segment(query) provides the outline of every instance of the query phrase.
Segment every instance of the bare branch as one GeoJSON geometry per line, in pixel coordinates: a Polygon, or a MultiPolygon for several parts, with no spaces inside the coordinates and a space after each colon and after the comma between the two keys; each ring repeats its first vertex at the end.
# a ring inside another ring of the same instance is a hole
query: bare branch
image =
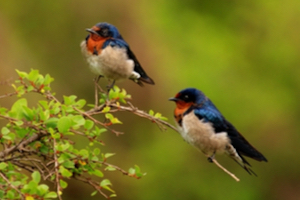
{"type": "Polygon", "coordinates": [[[59,199],[62,200],[61,193],[61,189],[59,175],[58,169],[59,167],[57,156],[56,149],[55,150],[56,144],[56,139],[53,139],[53,152],[54,150],[53,157],[54,155],[55,174],[56,185],[57,193],[59,199]]]}
{"type": "Polygon", "coordinates": [[[234,174],[229,171],[224,167],[220,164],[218,162],[215,158],[213,158],[210,156],[206,155],[209,159],[210,157],[210,159],[215,165],[221,169],[226,173],[232,177],[232,178],[238,182],[241,180],[234,175],[234,174]]]}
{"type": "Polygon", "coordinates": [[[0,96],[0,100],[2,98],[4,98],[12,96],[17,95],[17,92],[12,92],[14,93],[10,93],[3,95],[0,96]]]}
{"type": "Polygon", "coordinates": [[[74,176],[75,179],[85,183],[89,184],[95,188],[101,195],[107,199],[109,199],[109,196],[106,195],[101,189],[101,188],[97,182],[90,180],[91,179],[83,176],[78,177],[80,176],[74,176]]]}
{"type": "Polygon", "coordinates": [[[17,188],[13,185],[11,183],[1,171],[0,172],[0,176],[7,182],[9,186],[18,192],[22,199],[25,199],[24,193],[23,195],[22,192],[17,188]]]}

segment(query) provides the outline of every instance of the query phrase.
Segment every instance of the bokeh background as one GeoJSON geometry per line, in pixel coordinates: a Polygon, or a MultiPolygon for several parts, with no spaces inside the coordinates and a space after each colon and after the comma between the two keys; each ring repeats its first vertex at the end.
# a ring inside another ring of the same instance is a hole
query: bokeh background
{"type": "MultiPolygon", "coordinates": [[[[80,52],[79,44],[87,34],[85,30],[96,23],[105,21],[116,25],[147,72],[155,81],[157,85],[142,88],[130,81],[120,82],[119,86],[125,88],[133,97],[132,103],[143,110],[153,109],[169,118],[169,122],[173,124],[173,111],[175,104],[167,100],[180,90],[187,87],[195,87],[201,89],[217,106],[228,120],[232,122],[249,141],[267,157],[269,163],[260,163],[249,159],[258,177],[250,176],[241,168],[225,156],[216,157],[220,162],[242,180],[237,183],[213,164],[208,163],[205,157],[182,140],[178,133],[171,130],[162,132],[153,124],[144,119],[126,113],[119,116],[124,125],[115,128],[126,133],[118,137],[110,133],[104,134],[105,145],[102,151],[117,153],[109,161],[125,169],[138,164],[147,175],[139,180],[124,176],[117,172],[107,172],[104,177],[111,179],[119,199],[129,200],[202,199],[207,200],[236,199],[251,200],[255,199],[288,200],[300,199],[300,125],[299,121],[300,113],[300,0],[279,1],[255,0],[251,1],[181,0],[132,0],[120,1],[86,0],[45,1],[35,0],[11,1],[0,1],[0,93],[12,90],[6,83],[12,83],[17,77],[15,69],[26,71],[38,68],[42,74],[48,73],[56,79],[52,86],[58,97],[71,94],[87,99],[89,103],[94,103],[94,78],[80,52]]],[[[90,197],[92,189],[76,182],[69,182],[70,186],[64,193],[66,199],[98,199],[103,197],[90,197]]],[[[1,100],[1,105],[10,105],[12,98],[1,100]]]]}

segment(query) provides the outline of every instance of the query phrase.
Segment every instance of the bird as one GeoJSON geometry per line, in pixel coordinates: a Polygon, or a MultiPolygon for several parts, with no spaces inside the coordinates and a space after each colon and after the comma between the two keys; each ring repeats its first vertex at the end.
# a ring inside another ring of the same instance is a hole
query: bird
{"type": "Polygon", "coordinates": [[[251,175],[257,176],[250,167],[252,167],[247,160],[242,156],[246,156],[255,160],[267,162],[267,159],[247,141],[231,123],[227,120],[225,118],[208,97],[201,91],[195,88],[186,88],[177,93],[175,97],[169,98],[170,101],[174,101],[176,103],[176,107],[174,113],[175,120],[178,126],[178,130],[185,141],[198,149],[208,156],[208,160],[212,163],[216,153],[226,154],[235,161],[251,175]]]}
{"type": "Polygon", "coordinates": [[[108,88],[112,88],[116,81],[124,79],[128,79],[132,80],[136,83],[141,86],[145,83],[155,85],[154,81],[149,77],[143,69],[141,65],[127,43],[122,37],[118,30],[114,25],[104,22],[100,22],[95,25],[92,28],[88,28],[85,30],[89,33],[85,39],[80,44],[83,55],[85,56],[92,72],[98,76],[97,83],[100,77],[105,77],[110,80],[112,80],[112,84],[108,88]]]}

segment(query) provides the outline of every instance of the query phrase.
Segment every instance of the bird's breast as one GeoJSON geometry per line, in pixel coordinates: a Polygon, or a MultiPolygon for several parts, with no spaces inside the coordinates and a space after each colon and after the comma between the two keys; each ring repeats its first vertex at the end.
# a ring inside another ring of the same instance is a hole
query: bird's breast
{"type": "Polygon", "coordinates": [[[87,51],[95,55],[101,54],[101,52],[103,45],[106,40],[105,38],[100,38],[97,40],[93,40],[92,37],[89,37],[86,42],[86,45],[87,51]]]}
{"type": "Polygon", "coordinates": [[[189,112],[191,113],[185,115],[182,119],[181,135],[186,141],[200,150],[205,153],[218,152],[222,152],[226,149],[226,145],[230,144],[230,141],[228,137],[226,132],[215,133],[214,129],[211,123],[209,122],[204,122],[204,120],[199,120],[199,118],[193,113],[195,112],[189,112]]]}
{"type": "Polygon", "coordinates": [[[133,76],[134,72],[134,61],[130,59],[128,59],[127,53],[125,48],[107,46],[106,48],[102,49],[100,54],[96,55],[90,52],[86,47],[85,40],[81,45],[83,54],[85,55],[90,66],[91,71],[96,74],[98,75],[102,75],[109,79],[117,80],[129,78],[129,77],[133,76]]]}

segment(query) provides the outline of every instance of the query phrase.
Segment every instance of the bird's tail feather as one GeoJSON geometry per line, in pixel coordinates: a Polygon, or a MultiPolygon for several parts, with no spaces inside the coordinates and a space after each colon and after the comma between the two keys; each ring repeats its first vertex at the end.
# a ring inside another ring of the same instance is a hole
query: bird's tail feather
{"type": "Polygon", "coordinates": [[[238,153],[232,145],[230,145],[226,147],[226,152],[229,156],[231,158],[243,168],[251,175],[253,174],[253,175],[257,176],[257,174],[250,168],[251,166],[245,158],[244,158],[240,155],[238,153]]]}

